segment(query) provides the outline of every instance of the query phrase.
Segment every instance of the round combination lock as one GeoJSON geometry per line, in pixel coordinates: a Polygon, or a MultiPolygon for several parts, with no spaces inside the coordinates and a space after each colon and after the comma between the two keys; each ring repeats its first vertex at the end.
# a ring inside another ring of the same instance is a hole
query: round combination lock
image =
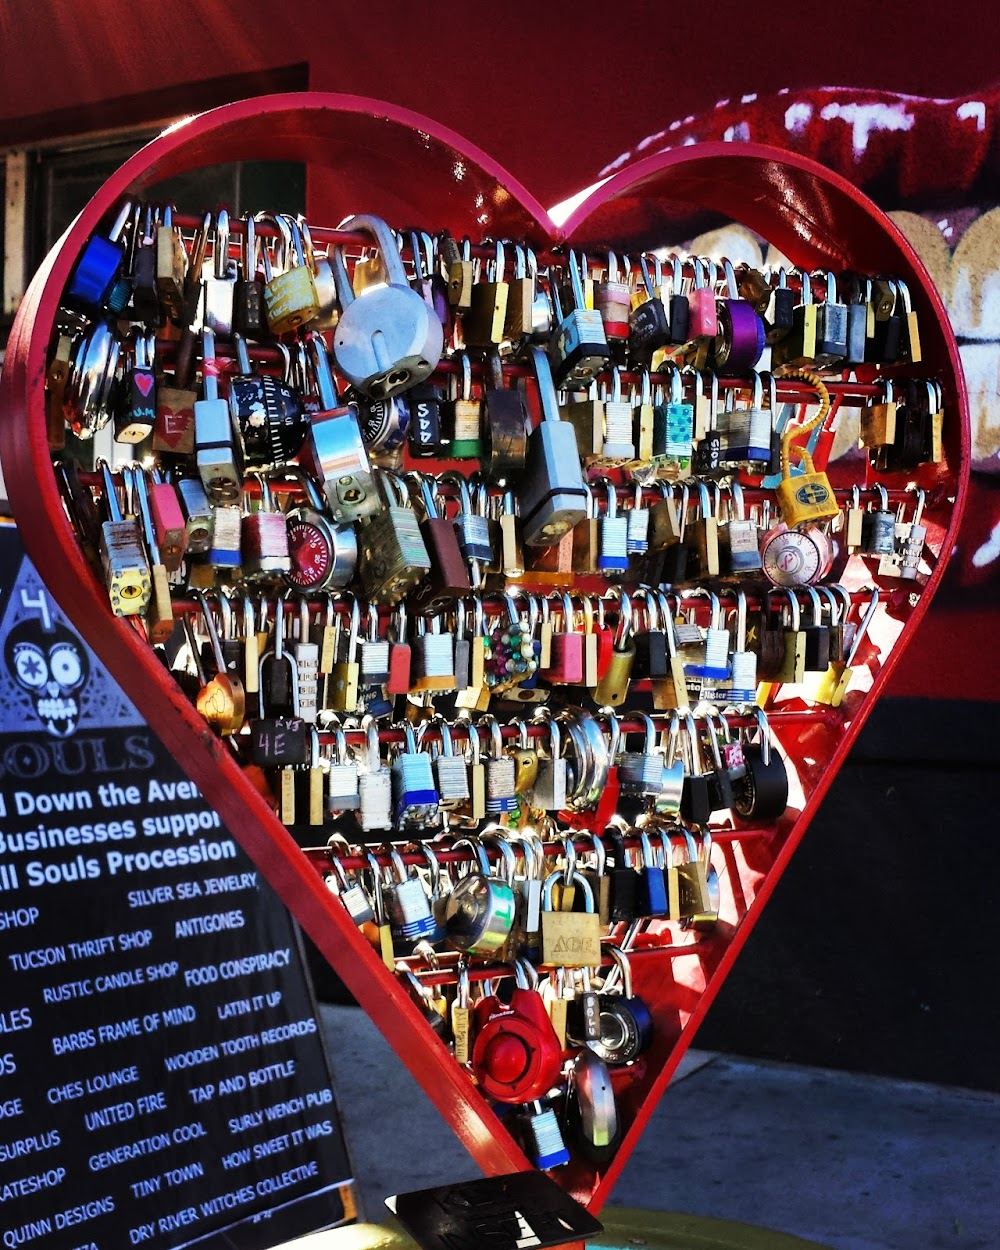
{"type": "Polygon", "coordinates": [[[776,526],[763,540],[761,551],[763,572],[772,583],[783,588],[795,588],[813,584],[823,576],[830,559],[830,544],[824,532],[815,527],[803,529],[789,529],[783,526],[776,526]]]}

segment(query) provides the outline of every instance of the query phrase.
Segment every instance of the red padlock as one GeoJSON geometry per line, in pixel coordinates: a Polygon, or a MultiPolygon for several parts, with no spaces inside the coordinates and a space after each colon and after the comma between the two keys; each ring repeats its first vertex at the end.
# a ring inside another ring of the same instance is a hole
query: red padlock
{"type": "Polygon", "coordinates": [[[551,684],[582,684],[584,677],[584,638],[582,634],[575,632],[574,611],[569,594],[562,594],[562,625],[560,633],[553,631],[551,639],[550,664],[541,676],[551,684]]]}
{"type": "Polygon", "coordinates": [[[475,1006],[473,1017],[474,1046],[472,1056],[472,1067],[481,1088],[487,1097],[506,1103],[526,1103],[541,1097],[559,1081],[563,1058],[561,1047],[542,998],[531,985],[524,961],[514,961],[517,984],[508,1005],[490,993],[475,1006]]]}

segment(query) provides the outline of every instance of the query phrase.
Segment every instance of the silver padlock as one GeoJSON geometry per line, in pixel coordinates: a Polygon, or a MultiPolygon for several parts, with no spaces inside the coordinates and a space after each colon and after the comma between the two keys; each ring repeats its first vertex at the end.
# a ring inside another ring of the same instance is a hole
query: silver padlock
{"type": "Polygon", "coordinates": [[[439,797],[434,781],[430,755],[419,750],[412,726],[404,724],[405,748],[398,752],[391,769],[391,777],[394,825],[399,829],[409,825],[424,826],[436,820],[439,807],[439,797]]]}
{"type": "Polygon", "coordinates": [[[632,797],[646,798],[659,796],[663,787],[664,758],[657,748],[657,732],[651,717],[643,713],[639,717],[644,725],[644,748],[642,752],[626,751],[620,758],[618,774],[621,793],[632,797]]]}
{"type": "Polygon", "coordinates": [[[200,477],[210,502],[217,505],[230,504],[239,499],[242,485],[242,465],[238,463],[227,402],[219,397],[218,380],[220,370],[215,355],[215,335],[209,327],[202,329],[202,369],[204,384],[204,398],[195,402],[194,409],[196,460],[200,477]]]}
{"type": "Polygon", "coordinates": [[[249,510],[246,489],[243,500],[245,511],[242,524],[241,549],[243,576],[250,579],[267,578],[290,572],[291,565],[285,514],[275,509],[269,483],[263,474],[254,473],[247,476],[257,482],[259,490],[259,503],[256,510],[249,510]]]}
{"type": "Polygon", "coordinates": [[[386,221],[371,215],[357,215],[342,223],[341,229],[371,235],[378,247],[387,278],[387,285],[370,287],[355,299],[341,248],[334,249],[333,269],[341,312],[334,336],[333,350],[340,370],[354,386],[373,399],[385,399],[428,378],[440,360],[443,348],[443,328],[434,310],[409,286],[398,249],[386,221]]]}
{"type": "Polygon", "coordinates": [[[311,415],[311,429],[303,449],[303,462],[316,478],[322,481],[325,496],[334,520],[340,523],[353,522],[380,512],[382,505],[355,411],[352,407],[340,405],[328,359],[326,346],[320,334],[310,333],[308,337],[308,352],[320,397],[321,411],[311,415]]]}
{"type": "Polygon", "coordinates": [[[366,767],[359,779],[359,815],[362,832],[391,829],[393,825],[392,812],[392,790],[389,770],[382,767],[381,761],[378,728],[374,721],[368,725],[367,734],[366,767]]]}
{"type": "Polygon", "coordinates": [[[350,753],[344,731],[338,728],[334,730],[334,738],[336,754],[329,764],[327,779],[327,810],[333,817],[345,811],[356,811],[360,807],[359,774],[357,762],[350,753]]]}
{"type": "Polygon", "coordinates": [[[547,723],[549,737],[547,754],[539,753],[538,771],[534,787],[534,805],[546,811],[561,811],[567,804],[567,761],[562,752],[562,741],[559,726],[549,709],[543,707],[535,714],[534,723],[547,723]]]}
{"type": "Polygon", "coordinates": [[[455,753],[449,725],[442,715],[436,715],[421,726],[419,737],[421,744],[427,729],[436,729],[441,740],[434,754],[433,766],[439,797],[440,807],[447,811],[465,803],[470,797],[468,769],[464,756],[455,753]]]}
{"type": "Polygon", "coordinates": [[[232,333],[235,285],[238,274],[237,261],[229,259],[230,222],[228,210],[219,207],[214,217],[213,272],[204,281],[205,290],[204,301],[204,325],[217,334],[227,338],[232,333]]]}

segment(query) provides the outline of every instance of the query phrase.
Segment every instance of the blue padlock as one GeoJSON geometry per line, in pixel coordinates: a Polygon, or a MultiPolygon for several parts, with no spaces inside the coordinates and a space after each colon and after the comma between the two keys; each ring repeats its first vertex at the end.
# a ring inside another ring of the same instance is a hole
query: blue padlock
{"type": "MultiPolygon", "coordinates": [[[[68,285],[65,300],[72,307],[86,311],[97,311],[106,307],[120,277],[125,255],[125,246],[120,237],[132,215],[132,201],[125,201],[119,210],[107,237],[95,235],[88,241],[68,285]]],[[[120,312],[128,301],[128,287],[124,301],[114,312],[120,312]]]]}

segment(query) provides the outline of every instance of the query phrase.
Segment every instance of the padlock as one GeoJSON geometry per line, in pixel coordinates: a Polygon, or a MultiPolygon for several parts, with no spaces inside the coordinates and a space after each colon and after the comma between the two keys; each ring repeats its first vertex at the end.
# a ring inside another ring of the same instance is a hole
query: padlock
{"type": "Polygon", "coordinates": [[[311,322],[319,314],[319,298],[312,269],[307,262],[301,232],[297,222],[290,216],[258,213],[256,219],[258,223],[271,223],[277,232],[282,247],[273,249],[281,254],[280,267],[276,269],[279,262],[276,253],[272,264],[272,252],[265,243],[262,251],[264,278],[264,303],[267,322],[272,334],[281,335],[311,322]]]}
{"type": "Polygon", "coordinates": [[[681,917],[686,920],[691,920],[697,915],[707,912],[711,904],[708,889],[706,866],[700,854],[691,831],[681,826],[679,831],[685,844],[686,860],[677,867],[678,876],[680,911],[681,917]]]}
{"type": "Polygon", "coordinates": [[[745,765],[741,743],[733,740],[725,715],[715,706],[705,708],[705,722],[714,767],[707,775],[712,812],[732,810],[735,785],[745,776],[745,765]]]}
{"type": "Polygon", "coordinates": [[[420,530],[416,514],[408,505],[408,495],[402,483],[392,475],[379,470],[381,483],[386,493],[386,502],[376,514],[358,528],[359,553],[358,574],[367,598],[383,603],[395,603],[420,583],[430,569],[430,558],[420,530]]]}
{"type": "Polygon", "coordinates": [[[365,758],[365,767],[359,778],[359,803],[358,814],[361,831],[367,833],[393,828],[392,799],[390,771],[382,766],[380,752],[378,727],[374,721],[370,721],[367,730],[367,748],[365,758]]]}
{"type": "Polygon", "coordinates": [[[474,263],[471,257],[471,243],[468,237],[464,239],[461,248],[451,234],[445,233],[439,237],[439,245],[443,262],[447,272],[447,297],[450,306],[461,312],[470,308],[474,281],[474,263]]]}
{"type": "Polygon", "coordinates": [[[506,942],[514,923],[515,903],[512,886],[491,871],[485,849],[476,837],[461,838],[453,844],[453,851],[468,847],[476,867],[460,876],[445,900],[444,908],[446,940],[450,946],[475,957],[498,952],[506,942]]]}
{"type": "Polygon", "coordinates": [[[625,257],[620,271],[616,253],[609,251],[607,255],[607,264],[604,278],[594,284],[594,309],[600,313],[609,342],[613,339],[620,341],[628,338],[631,306],[630,261],[625,257]]]}
{"type": "Polygon", "coordinates": [[[118,617],[145,614],[152,592],[150,566],[143,546],[139,522],[134,519],[126,520],[123,516],[117,489],[109,467],[103,460],[97,466],[102,475],[107,520],[101,524],[100,545],[100,559],[113,613],[118,617]]]}
{"type": "Polygon", "coordinates": [[[289,573],[291,566],[285,515],[274,507],[269,483],[262,473],[247,474],[247,481],[255,481],[260,495],[256,509],[251,509],[249,494],[245,486],[243,494],[244,513],[241,531],[241,561],[244,578],[251,580],[289,573]]]}
{"type": "Polygon", "coordinates": [[[333,348],[338,367],[353,385],[374,400],[385,399],[426,379],[438,364],[443,350],[443,329],[437,315],[407,283],[405,271],[389,227],[382,219],[369,215],[357,215],[342,223],[342,230],[371,235],[379,249],[388,284],[371,288],[356,300],[349,281],[341,249],[334,249],[333,266],[341,312],[334,336],[333,348]]]}
{"type": "Polygon", "coordinates": [[[600,707],[620,707],[627,698],[637,656],[637,643],[633,628],[633,614],[631,600],[622,587],[618,587],[620,602],[618,625],[614,636],[610,660],[606,671],[593,688],[593,700],[600,707]]]}
{"type": "Polygon", "coordinates": [[[146,625],[150,643],[163,644],[171,637],[175,628],[167,570],[159,550],[149,499],[145,472],[139,465],[123,467],[122,471],[126,481],[131,480],[133,503],[132,511],[138,511],[144,539],[150,574],[150,595],[146,613],[146,625]]]}
{"type": "MultiPolygon", "coordinates": [[[[682,375],[679,369],[672,368],[670,374],[670,389],[669,398],[655,404],[653,410],[652,454],[651,466],[660,480],[675,481],[688,475],[691,467],[694,432],[694,404],[685,402],[682,375]]],[[[717,377],[713,373],[712,378],[717,391],[717,377]]]]}
{"type": "Polygon", "coordinates": [[[114,314],[120,313],[128,302],[129,290],[127,285],[123,293],[114,291],[121,278],[125,260],[126,248],[122,236],[133,215],[132,201],[125,200],[119,209],[106,236],[95,234],[89,238],[68,282],[63,299],[67,306],[92,315],[106,308],[114,314]],[[116,308],[111,306],[112,295],[118,296],[116,308]]]}
{"type": "MultiPolygon", "coordinates": [[[[664,757],[657,749],[657,732],[651,717],[641,712],[638,716],[644,726],[644,746],[642,752],[626,751],[618,759],[618,773],[620,793],[623,797],[644,799],[658,796],[662,788],[664,764],[664,757]]],[[[627,742],[627,734],[622,734],[623,742],[627,742]]]]}
{"type": "Polygon", "coordinates": [[[595,481],[593,485],[604,488],[605,502],[605,512],[601,522],[597,566],[598,572],[611,577],[615,577],[628,571],[628,526],[627,517],[624,513],[619,514],[616,488],[610,479],[602,478],[595,481]]]}
{"type": "Polygon", "coordinates": [[[515,256],[512,279],[509,285],[504,332],[504,337],[514,343],[531,336],[533,332],[533,313],[536,291],[537,263],[531,250],[519,244],[514,244],[515,256]]]}
{"type": "Polygon", "coordinates": [[[366,926],[366,934],[378,949],[384,964],[390,971],[395,972],[396,960],[392,931],[384,895],[382,870],[381,866],[373,853],[367,851],[366,858],[368,862],[372,885],[369,896],[372,900],[373,926],[366,926]]]}
{"type": "Polygon", "coordinates": [[[329,673],[325,701],[336,711],[352,714],[356,712],[359,698],[360,668],[358,649],[360,643],[361,623],[360,605],[356,597],[351,595],[350,626],[346,641],[343,637],[342,614],[336,610],[332,654],[329,664],[324,664],[321,656],[321,668],[329,673]]]}
{"type": "Polygon", "coordinates": [[[218,632],[207,600],[201,592],[193,591],[192,596],[198,603],[209,640],[215,668],[213,676],[207,680],[202,664],[190,617],[185,615],[184,624],[192,659],[198,674],[199,688],[195,703],[197,710],[211,727],[224,736],[236,734],[243,726],[246,710],[246,698],[244,688],[238,676],[228,673],[218,632]]]}
{"type": "Polygon", "coordinates": [[[567,799],[567,761],[562,752],[562,738],[558,724],[549,709],[543,708],[536,713],[533,723],[547,724],[548,736],[547,750],[542,750],[540,741],[537,756],[537,774],[533,786],[534,806],[544,811],[557,812],[565,807],[567,799]]]}
{"type": "Polygon", "coordinates": [[[373,603],[368,603],[365,618],[366,636],[361,639],[359,654],[359,683],[362,687],[374,685],[383,686],[387,684],[389,679],[389,665],[390,643],[388,637],[382,637],[380,631],[380,618],[378,606],[373,603]]]}
{"type": "Polygon", "coordinates": [[[404,748],[398,751],[391,767],[391,776],[394,826],[400,829],[411,826],[422,827],[437,820],[439,802],[438,793],[434,781],[431,759],[428,753],[419,750],[412,726],[404,722],[404,748]]]}
{"type": "Polygon", "coordinates": [[[238,269],[235,261],[229,258],[230,225],[228,209],[220,207],[214,215],[213,267],[212,272],[205,280],[204,311],[204,325],[221,337],[229,337],[233,331],[234,297],[238,269]]]}
{"type": "Polygon", "coordinates": [[[167,203],[162,209],[160,221],[156,224],[156,287],[159,303],[168,317],[174,320],[180,315],[183,303],[183,293],[187,268],[187,256],[179,227],[173,226],[173,205],[167,203]]]}
{"type": "Polygon", "coordinates": [[[310,230],[304,217],[300,215],[296,219],[300,231],[306,263],[312,272],[317,294],[319,310],[310,323],[312,329],[320,332],[334,329],[339,319],[336,288],[332,265],[328,254],[317,252],[314,248],[310,230]]]}
{"type": "Polygon", "coordinates": [[[132,349],[131,366],[126,368],[126,386],[119,405],[114,413],[115,441],[124,444],[134,444],[144,441],[152,432],[156,415],[155,370],[154,366],[155,334],[148,334],[138,327],[134,327],[130,337],[132,349]]]}
{"type": "Polygon", "coordinates": [[[270,375],[253,372],[244,337],[238,332],[232,335],[236,351],[239,373],[228,380],[228,404],[233,431],[239,443],[243,460],[248,468],[269,469],[284,465],[299,453],[310,431],[310,418],[305,412],[301,397],[290,385],[270,375]]]}
{"type": "Polygon", "coordinates": [[[501,731],[494,717],[484,716],[479,718],[479,728],[488,728],[491,735],[491,748],[484,765],[485,805],[488,816],[493,816],[510,813],[518,806],[518,796],[516,790],[516,767],[514,758],[504,751],[501,731]]]}
{"type": "Polygon", "coordinates": [[[517,984],[507,1005],[493,994],[484,995],[473,1010],[473,1026],[474,1042],[471,1061],[473,1072],[485,1096],[503,1103],[522,1103],[543,1097],[559,1080],[563,1059],[563,1052],[543,1001],[529,979],[530,966],[518,960],[515,964],[517,984]]]}
{"type": "Polygon", "coordinates": [[[450,632],[441,632],[439,617],[432,617],[431,631],[427,630],[426,618],[421,617],[417,626],[417,634],[412,643],[411,688],[413,692],[433,692],[454,690],[456,686],[454,651],[454,635],[450,632]]]}
{"type": "Polygon", "coordinates": [[[870,488],[879,500],[879,506],[864,513],[862,520],[862,554],[884,556],[893,554],[895,546],[895,515],[889,508],[887,491],[879,482],[870,488]]]}
{"type": "Polygon", "coordinates": [[[734,478],[730,484],[729,489],[732,511],[720,534],[726,572],[742,577],[762,569],[762,560],[760,546],[760,533],[755,519],[746,515],[743,492],[739,482],[734,478]]]}
{"type": "Polygon", "coordinates": [[[382,504],[362,437],[355,410],[350,406],[341,406],[334,385],[325,344],[318,334],[310,333],[308,337],[308,353],[320,395],[321,411],[310,415],[311,428],[300,458],[312,475],[323,482],[323,489],[334,520],[340,523],[352,522],[381,513],[382,504]]]}
{"type": "Polygon", "coordinates": [[[565,1113],[566,1134],[581,1155],[593,1163],[605,1164],[614,1156],[620,1143],[621,1131],[610,1073],[604,1061],[589,1047],[583,1047],[576,1052],[568,1080],[565,1113]]]}
{"type": "Polygon", "coordinates": [[[784,629],[784,641],[783,658],[775,679],[785,683],[798,685],[803,681],[805,676],[805,636],[801,628],[801,614],[798,599],[795,591],[789,588],[784,591],[786,598],[788,614],[787,628],[784,629]]]}
{"type": "Polygon", "coordinates": [[[242,513],[240,506],[220,505],[212,509],[209,546],[207,556],[207,564],[214,569],[239,569],[241,561],[242,513]]]}
{"type": "MultiPolygon", "coordinates": [[[[708,781],[704,771],[698,732],[693,716],[688,714],[684,716],[685,736],[688,746],[688,759],[686,763],[681,804],[681,815],[687,821],[697,826],[707,825],[712,811],[710,800],[708,781]]],[[[679,732],[675,740],[676,747],[681,747],[679,732]]],[[[668,767],[675,762],[671,757],[668,761],[668,767]]]]}
{"type": "Polygon", "coordinates": [[[572,249],[568,257],[567,266],[573,302],[573,307],[564,318],[557,284],[550,270],[550,290],[556,310],[556,328],[548,342],[548,356],[555,385],[559,387],[576,384],[588,385],[591,380],[608,362],[610,353],[600,313],[588,309],[576,254],[572,249]]]}
{"type": "Polygon", "coordinates": [[[345,587],[355,575],[358,558],[357,536],[354,527],[348,524],[336,525],[327,513],[324,501],[313,479],[304,470],[294,469],[294,475],[306,496],[306,500],[285,512],[290,568],[285,576],[290,585],[299,590],[326,590],[345,587]]]}
{"type": "Polygon", "coordinates": [[[423,723],[421,727],[421,737],[428,727],[437,729],[440,740],[439,748],[435,751],[433,763],[435,779],[439,797],[439,804],[442,810],[450,812],[460,808],[470,800],[469,774],[464,756],[455,752],[449,725],[443,717],[438,715],[423,723]]]}
{"type": "Polygon", "coordinates": [[[494,558],[493,546],[491,540],[489,518],[474,506],[468,481],[458,473],[449,472],[439,476],[439,482],[452,488],[457,495],[459,503],[458,511],[451,523],[454,527],[462,556],[475,573],[479,573],[479,566],[492,565],[494,558]]]}
{"type": "Polygon", "coordinates": [[[371,901],[360,882],[356,879],[352,881],[337,857],[332,857],[331,861],[334,872],[326,878],[328,886],[345,907],[355,924],[359,926],[374,921],[375,915],[371,901]]]}
{"type": "Polygon", "coordinates": [[[873,363],[886,364],[896,363],[901,359],[904,319],[901,294],[897,280],[888,278],[874,278],[873,283],[872,301],[874,308],[874,318],[870,323],[865,360],[873,363]]]}
{"type": "Polygon", "coordinates": [[[472,588],[467,567],[454,525],[439,511],[435,481],[424,474],[408,473],[406,479],[416,490],[425,513],[418,526],[429,558],[430,566],[426,576],[411,593],[410,602],[414,612],[434,614],[445,610],[458,598],[470,593],[472,588]]]}
{"type": "Polygon", "coordinates": [[[816,342],[814,362],[816,368],[828,368],[846,360],[848,353],[848,305],[839,302],[837,277],[832,271],[821,272],[817,275],[826,282],[826,300],[817,306],[816,321],[816,342]]]}
{"type": "Polygon", "coordinates": [[[495,351],[488,351],[485,357],[487,380],[483,394],[483,409],[482,426],[483,446],[482,469],[489,483],[511,485],[521,477],[525,468],[529,445],[527,430],[528,416],[520,390],[506,386],[499,354],[495,351]]]}
{"type": "Polygon", "coordinates": [[[702,688],[700,696],[703,701],[719,705],[753,703],[756,697],[757,685],[757,653],[747,648],[747,603],[745,591],[741,588],[736,591],[736,627],[729,656],[730,678],[721,684],[710,684],[702,688]]]}
{"type": "Polygon", "coordinates": [[[630,358],[640,364],[649,366],[654,352],[672,341],[667,312],[659,296],[661,283],[659,258],[652,256],[656,272],[655,288],[650,274],[649,263],[650,258],[645,252],[640,255],[641,284],[638,294],[641,298],[636,302],[634,296],[628,319],[629,325],[628,349],[630,358]]]}
{"type": "Polygon", "coordinates": [[[489,262],[482,260],[478,262],[478,280],[472,285],[470,307],[462,316],[463,339],[468,346],[483,348],[500,344],[504,337],[509,290],[508,284],[504,281],[505,255],[503,243],[498,240],[495,244],[495,260],[489,262]]]}
{"type": "Polygon", "coordinates": [[[622,822],[609,826],[605,833],[605,838],[610,838],[613,849],[613,862],[607,866],[610,885],[610,920],[615,923],[633,921],[639,914],[639,874],[631,864],[624,840],[623,831],[627,832],[627,826],[622,822]]]}
{"type": "Polygon", "coordinates": [[[407,942],[415,942],[433,935],[437,927],[432,911],[430,898],[419,873],[408,869],[400,853],[394,847],[386,846],[397,877],[387,908],[400,938],[407,942]]]}
{"type": "Polygon", "coordinates": [[[213,331],[206,326],[202,331],[202,369],[205,397],[194,404],[194,418],[197,467],[207,496],[213,505],[231,504],[239,498],[242,486],[242,467],[234,444],[228,406],[219,396],[218,383],[220,368],[215,356],[215,340],[213,331]]]}
{"type": "Polygon", "coordinates": [[[482,454],[481,422],[482,416],[482,402],[473,396],[471,363],[467,352],[458,352],[454,358],[459,366],[460,373],[452,376],[450,383],[450,394],[447,406],[450,414],[451,437],[448,455],[454,459],[479,459],[482,454]]]}
{"type": "Polygon", "coordinates": [[[794,303],[794,292],[787,286],[787,274],[784,266],[778,266],[776,283],[773,269],[771,273],[771,285],[767,307],[763,315],[766,343],[772,345],[778,342],[789,334],[792,328],[794,303]]]}
{"type": "Polygon", "coordinates": [[[295,659],[285,648],[284,600],[279,597],[274,603],[274,623],[271,637],[273,646],[271,651],[264,653],[264,643],[259,646],[258,678],[261,709],[261,714],[267,717],[300,719],[300,706],[298,685],[298,671],[295,659]]]}
{"type": "Polygon", "coordinates": [[[776,384],[772,373],[754,373],[750,403],[748,407],[735,409],[730,413],[726,433],[722,462],[727,465],[754,464],[768,464],[771,456],[772,423],[776,408],[776,384]],[[763,402],[763,384],[766,377],[769,387],[769,402],[766,408],[763,402]]]}
{"type": "Polygon", "coordinates": [[[249,339],[258,340],[264,336],[266,331],[266,317],[264,301],[264,285],[258,276],[258,264],[259,248],[253,213],[245,212],[242,218],[241,258],[237,270],[233,294],[233,329],[249,339]]]}
{"type": "Polygon", "coordinates": [[[338,728],[334,730],[335,757],[330,760],[327,772],[327,810],[332,817],[347,811],[357,811],[361,804],[358,763],[351,754],[344,731],[338,728]]]}
{"type": "Polygon", "coordinates": [[[693,353],[695,366],[704,368],[711,343],[718,333],[718,314],[714,290],[716,267],[714,261],[691,257],[693,272],[693,286],[688,295],[688,336],[686,341],[689,351],[693,353]]]}
{"type": "Polygon", "coordinates": [[[192,243],[182,294],[181,309],[176,319],[180,330],[174,353],[174,382],[177,389],[185,390],[191,385],[194,375],[196,347],[202,324],[204,285],[202,273],[207,242],[212,226],[212,213],[205,213],[200,227],[196,230],[192,243]]]}
{"type": "Polygon", "coordinates": [[[815,470],[809,451],[804,444],[793,446],[792,441],[822,426],[830,410],[830,398],[825,386],[815,373],[804,369],[787,370],[785,376],[804,380],[816,389],[819,402],[819,411],[815,416],[801,425],[788,424],[782,435],[781,458],[781,480],[775,488],[784,523],[791,527],[835,517],[840,511],[826,474],[815,470]],[[802,462],[803,472],[795,476],[791,474],[790,457],[793,450],[802,462]]]}
{"type": "Polygon", "coordinates": [[[755,308],[740,295],[734,268],[729,258],[722,258],[726,289],[725,297],[716,300],[717,330],[710,352],[710,364],[718,373],[728,376],[739,376],[751,372],[761,357],[765,344],[765,327],[755,308]]]}
{"type": "Polygon", "coordinates": [[[172,483],[166,482],[158,469],[150,470],[151,480],[147,491],[151,518],[161,562],[169,574],[180,571],[188,544],[187,528],[177,491],[172,483]]]}
{"type": "Polygon", "coordinates": [[[687,677],[683,660],[678,652],[677,633],[669,598],[664,592],[658,592],[656,598],[659,606],[666,648],[666,672],[661,676],[653,676],[653,658],[651,655],[651,691],[654,710],[678,710],[686,713],[689,709],[687,677]]]}
{"type": "MultiPolygon", "coordinates": [[[[630,961],[627,955],[618,945],[604,941],[601,950],[611,955],[618,972],[619,985],[613,993],[610,988],[611,976],[606,977],[598,999],[599,1021],[599,1037],[586,1043],[608,1066],[623,1066],[633,1063],[652,1041],[653,1023],[649,1008],[642,1000],[634,996],[630,961]]],[[[573,1037],[577,1044],[581,1044],[578,1038],[573,1037]]]]}
{"type": "Polygon", "coordinates": [[[531,350],[544,420],[529,434],[526,465],[521,480],[515,484],[522,524],[522,540],[525,546],[546,546],[554,544],[586,516],[586,495],[573,427],[559,420],[558,401],[547,356],[542,349],[532,345],[531,350]]]}
{"type": "Polygon", "coordinates": [[[156,283],[156,231],[152,205],[137,206],[131,242],[131,253],[129,268],[133,319],[144,323],[147,330],[156,327],[162,321],[156,283]]]}
{"type": "Polygon", "coordinates": [[[99,321],[75,339],[72,349],[72,363],[63,397],[63,411],[68,429],[78,438],[89,439],[107,424],[113,414],[117,388],[116,384],[122,344],[116,329],[110,322],[99,321]]]}
{"type": "Polygon", "coordinates": [[[805,637],[805,649],[804,668],[807,673],[825,672],[830,662],[830,627],[823,623],[823,603],[816,589],[808,585],[804,590],[810,601],[812,612],[811,623],[805,626],[802,631],[805,637]]]}
{"type": "Polygon", "coordinates": [[[694,559],[687,562],[694,563],[697,576],[703,578],[717,577],[721,572],[719,541],[719,530],[718,519],[706,482],[698,481],[699,501],[699,514],[696,520],[687,526],[686,535],[688,546],[694,559]]]}
{"type": "Polygon", "coordinates": [[[600,918],[596,910],[593,892],[586,878],[576,877],[573,882],[582,894],[585,910],[580,912],[553,911],[553,893],[556,885],[562,883],[567,876],[561,869],[547,876],[543,886],[541,919],[542,947],[542,962],[552,967],[593,967],[600,963],[600,918]]]}
{"type": "Polygon", "coordinates": [[[793,307],[791,325],[787,334],[772,344],[772,368],[784,367],[797,368],[812,365],[816,351],[817,305],[813,300],[811,276],[808,270],[801,269],[797,271],[800,284],[800,302],[793,307]]]}
{"type": "Polygon", "coordinates": [[[917,500],[912,520],[908,523],[902,546],[902,560],[898,575],[905,580],[916,580],[919,574],[927,535],[927,526],[921,522],[925,500],[924,489],[916,488],[917,500]]]}
{"type": "Polygon", "coordinates": [[[603,395],[603,424],[601,445],[599,451],[598,464],[614,466],[631,462],[635,457],[635,448],[632,439],[632,408],[630,400],[624,396],[620,370],[616,364],[612,369],[611,389],[603,395]]]}

